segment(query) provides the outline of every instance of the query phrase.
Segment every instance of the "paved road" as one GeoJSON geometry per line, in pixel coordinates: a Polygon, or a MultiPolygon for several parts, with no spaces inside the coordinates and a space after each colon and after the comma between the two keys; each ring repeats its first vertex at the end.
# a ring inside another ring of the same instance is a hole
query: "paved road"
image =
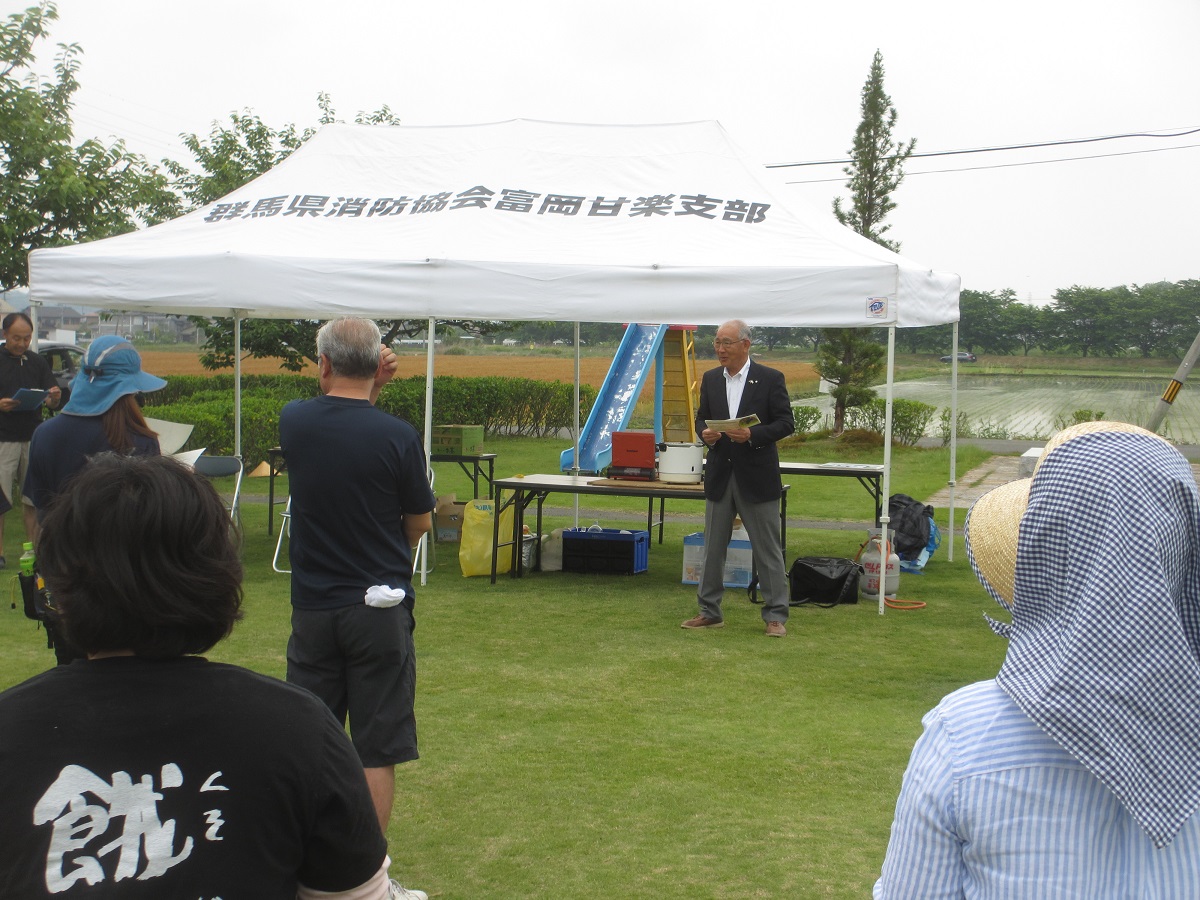
{"type": "MultiPolygon", "coordinates": [[[[960,442],[985,449],[999,455],[992,456],[977,467],[958,477],[954,493],[955,508],[964,509],[988,491],[1020,477],[1019,470],[1020,454],[1031,448],[1044,446],[1044,442],[1013,441],[995,441],[971,439],[960,442]]],[[[1185,457],[1192,461],[1192,469],[1199,485],[1200,483],[1200,446],[1179,444],[1178,448],[1185,457]]],[[[949,507],[949,485],[929,497],[924,499],[924,503],[940,508],[949,507]]],[[[932,445],[940,447],[940,440],[932,445]]]]}

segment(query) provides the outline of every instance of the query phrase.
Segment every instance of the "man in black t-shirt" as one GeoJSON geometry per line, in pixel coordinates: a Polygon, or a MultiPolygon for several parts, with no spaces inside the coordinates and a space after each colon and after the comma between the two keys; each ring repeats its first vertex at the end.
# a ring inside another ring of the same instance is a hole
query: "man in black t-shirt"
{"type": "MultiPolygon", "coordinates": [[[[1,323],[5,339],[0,351],[0,488],[11,508],[14,496],[14,485],[23,483],[28,463],[29,445],[34,431],[43,420],[41,405],[28,409],[18,409],[19,402],[12,397],[22,388],[47,390],[43,405],[53,408],[58,405],[60,392],[49,365],[40,355],[30,350],[33,334],[32,321],[23,313],[15,312],[5,316],[1,323]]],[[[36,541],[38,522],[32,503],[24,502],[22,511],[28,541],[36,541]]],[[[5,567],[3,519],[0,515],[0,568],[5,567]]]]}
{"type": "Polygon", "coordinates": [[[380,345],[380,331],[372,320],[348,317],[325,323],[317,335],[321,397],[288,403],[279,417],[280,441],[287,463],[291,496],[292,631],[287,650],[287,680],[320,695],[340,721],[346,721],[366,775],[381,827],[386,831],[394,804],[394,766],[416,759],[414,609],[412,548],[431,527],[435,499],[429,485],[424,447],[414,426],[375,407],[373,403],[396,369],[396,354],[380,345]]]}
{"type": "Polygon", "coordinates": [[[170,457],[130,457],[106,454],[96,457],[59,496],[45,518],[38,561],[68,638],[87,658],[50,670],[0,694],[0,897],[23,898],[253,898],[259,900],[426,898],[388,881],[386,846],[357,757],[342,728],[321,702],[305,690],[229,665],[212,663],[198,656],[228,635],[240,615],[242,569],[223,503],[210,483],[170,457]]]}

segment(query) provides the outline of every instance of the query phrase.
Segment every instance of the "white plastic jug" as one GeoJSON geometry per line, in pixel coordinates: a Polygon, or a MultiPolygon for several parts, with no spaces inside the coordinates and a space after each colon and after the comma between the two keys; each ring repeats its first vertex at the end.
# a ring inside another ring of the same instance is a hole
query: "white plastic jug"
{"type": "Polygon", "coordinates": [[[883,541],[879,529],[870,529],[868,533],[868,539],[860,558],[860,562],[863,568],[863,575],[860,581],[860,591],[863,597],[874,599],[878,597],[881,567],[883,570],[883,591],[886,598],[895,598],[898,591],[900,560],[894,549],[894,531],[889,531],[889,540],[883,541]]]}

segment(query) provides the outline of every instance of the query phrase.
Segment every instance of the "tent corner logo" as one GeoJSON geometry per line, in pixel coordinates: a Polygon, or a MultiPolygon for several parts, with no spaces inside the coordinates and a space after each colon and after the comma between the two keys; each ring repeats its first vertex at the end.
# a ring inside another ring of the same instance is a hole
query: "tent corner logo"
{"type": "Polygon", "coordinates": [[[888,312],[888,301],[886,297],[868,297],[867,302],[866,313],[868,318],[881,319],[886,319],[888,312]]]}

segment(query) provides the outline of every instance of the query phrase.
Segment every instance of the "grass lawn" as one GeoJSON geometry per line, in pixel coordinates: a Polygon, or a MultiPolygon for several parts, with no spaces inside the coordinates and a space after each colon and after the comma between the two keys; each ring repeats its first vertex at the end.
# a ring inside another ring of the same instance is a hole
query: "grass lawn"
{"type": "MultiPolygon", "coordinates": [[[[879,612],[872,601],[830,609],[794,609],[784,640],[766,639],[758,611],[740,591],[726,592],[726,628],[692,633],[677,626],[695,611],[694,588],[680,584],[683,535],[696,530],[701,504],[679,503],[662,544],[651,543],[649,572],[634,576],[533,573],[523,579],[462,578],[455,544],[439,543],[428,585],[417,590],[418,706],[422,759],[397,770],[397,807],[389,832],[394,876],[439,898],[756,897],[864,897],[882,861],[899,781],[923,714],[951,689],[996,674],[1005,649],[980,616],[994,607],[972,575],[960,540],[951,563],[944,544],[921,576],[901,575],[900,597],[927,603],[924,610],[879,612]]],[[[282,677],[289,616],[288,577],[270,570],[275,541],[266,534],[266,479],[251,479],[244,508],[245,620],[210,656],[282,677]]],[[[834,522],[869,519],[870,499],[854,479],[794,478],[790,516],[834,522]]],[[[0,688],[12,685],[54,663],[35,624],[22,617],[16,591],[15,609],[0,617],[0,688]]],[[[946,481],[946,450],[896,451],[892,491],[927,497],[946,481]]],[[[496,440],[487,449],[499,453],[497,474],[554,471],[561,441],[496,440]]],[[[797,555],[853,555],[866,532],[828,529],[789,530],[788,560],[797,555]]],[[[622,498],[595,505],[587,498],[586,521],[623,522],[644,517],[644,502],[622,498]]],[[[438,465],[438,489],[470,497],[470,481],[453,465],[438,465]]],[[[788,458],[826,460],[830,449],[804,445],[788,450],[788,458]]],[[[9,513],[7,550],[14,565],[21,532],[19,518],[9,513]]],[[[959,448],[960,475],[981,458],[959,448]]]]}

